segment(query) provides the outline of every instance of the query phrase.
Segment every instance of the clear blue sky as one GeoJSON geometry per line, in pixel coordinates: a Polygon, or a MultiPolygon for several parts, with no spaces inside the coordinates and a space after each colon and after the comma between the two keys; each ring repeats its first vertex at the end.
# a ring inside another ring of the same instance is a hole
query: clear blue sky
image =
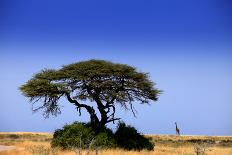
{"type": "MultiPolygon", "coordinates": [[[[62,114],[57,117],[52,117],[45,120],[40,113],[32,113],[28,100],[19,92],[18,87],[31,78],[33,74],[45,68],[53,68],[57,69],[62,65],[83,60],[94,59],[103,59],[135,66],[140,71],[149,72],[152,80],[157,83],[157,87],[164,91],[157,102],[147,106],[136,106],[138,113],[135,119],[132,114],[121,109],[117,109],[117,115],[122,117],[125,122],[138,128],[142,133],[157,134],[175,134],[174,121],[178,122],[182,134],[209,135],[232,135],[232,20],[232,3],[228,0],[149,0],[145,1],[139,0],[106,0],[102,1],[92,0],[81,1],[77,0],[62,1],[56,0],[10,0],[1,0],[0,5],[0,86],[0,131],[47,131],[51,132],[67,123],[77,120],[82,121],[88,121],[88,115],[78,116],[73,106],[63,100],[61,101],[62,109],[62,114]]],[[[111,124],[110,127],[116,127],[111,124]]]]}

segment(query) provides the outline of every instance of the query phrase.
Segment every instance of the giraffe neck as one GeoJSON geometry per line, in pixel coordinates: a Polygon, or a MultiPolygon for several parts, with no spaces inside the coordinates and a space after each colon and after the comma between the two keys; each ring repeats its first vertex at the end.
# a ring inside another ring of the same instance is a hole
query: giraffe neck
{"type": "Polygon", "coordinates": [[[176,126],[176,131],[178,129],[177,124],[175,124],[176,126]]]}

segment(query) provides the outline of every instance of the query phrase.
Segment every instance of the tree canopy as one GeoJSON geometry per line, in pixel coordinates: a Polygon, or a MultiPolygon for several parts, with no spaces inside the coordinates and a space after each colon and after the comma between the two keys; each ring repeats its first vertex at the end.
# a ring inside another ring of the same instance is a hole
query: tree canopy
{"type": "Polygon", "coordinates": [[[120,118],[115,117],[115,107],[117,103],[127,110],[131,110],[135,116],[133,104],[135,100],[140,102],[138,103],[145,104],[151,101],[157,101],[159,94],[162,92],[155,87],[155,83],[150,80],[148,73],[139,72],[134,67],[124,64],[120,64],[102,60],[90,60],[88,61],[83,61],[63,66],[59,69],[45,69],[35,75],[25,84],[20,87],[20,89],[25,96],[28,97],[33,107],[33,111],[42,110],[44,111],[44,116],[55,115],[60,114],[60,108],[59,101],[61,97],[65,97],[69,103],[74,104],[79,114],[81,115],[81,110],[84,109],[90,114],[90,120],[92,125],[96,130],[100,129],[110,122],[113,122],[120,119],[120,118]],[[96,109],[100,112],[101,119],[97,117],[96,109]],[[94,108],[93,104],[97,104],[97,109],[94,108]],[[38,101],[39,105],[35,106],[38,101]]]}

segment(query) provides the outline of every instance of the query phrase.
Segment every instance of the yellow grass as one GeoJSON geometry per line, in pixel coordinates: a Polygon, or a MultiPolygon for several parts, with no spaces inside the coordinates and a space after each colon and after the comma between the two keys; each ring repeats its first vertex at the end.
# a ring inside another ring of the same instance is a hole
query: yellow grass
{"type": "MultiPolygon", "coordinates": [[[[139,152],[135,151],[127,151],[120,149],[100,150],[98,154],[101,155],[195,155],[193,143],[189,143],[189,141],[196,140],[200,141],[203,140],[213,140],[219,143],[211,145],[207,148],[206,155],[232,155],[232,146],[231,148],[232,137],[226,136],[213,136],[215,137],[207,136],[183,136],[161,135],[145,135],[151,137],[152,137],[156,145],[154,151],[146,151],[144,150],[139,152]],[[226,143],[220,143],[220,141],[224,141],[226,143]]],[[[50,144],[50,140],[53,134],[45,133],[23,133],[0,133],[0,145],[6,145],[15,146],[19,149],[15,150],[5,151],[0,151],[0,155],[30,155],[32,154],[30,150],[36,147],[43,147],[51,150],[50,144]],[[21,136],[14,139],[15,134],[21,136]]],[[[70,151],[54,150],[59,155],[75,155],[75,151],[70,151]]],[[[91,152],[91,155],[95,155],[95,152],[91,152]]],[[[83,151],[83,155],[87,152],[83,151]]]]}

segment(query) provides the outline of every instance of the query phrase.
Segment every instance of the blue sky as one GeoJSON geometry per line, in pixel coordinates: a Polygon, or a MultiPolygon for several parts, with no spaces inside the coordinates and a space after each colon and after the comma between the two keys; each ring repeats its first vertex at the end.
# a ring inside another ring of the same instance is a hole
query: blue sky
{"type": "MultiPolygon", "coordinates": [[[[164,91],[159,100],[150,106],[136,106],[138,114],[136,119],[131,113],[118,108],[117,115],[122,117],[125,122],[134,126],[144,133],[157,134],[175,134],[174,121],[178,122],[182,134],[227,135],[232,135],[232,125],[231,121],[232,109],[232,60],[232,52],[231,11],[232,3],[228,0],[191,0],[185,1],[177,0],[141,1],[137,0],[97,1],[92,0],[82,1],[59,1],[55,0],[45,1],[14,0],[10,1],[4,0],[0,2],[0,70],[1,74],[0,81],[1,88],[0,93],[0,131],[47,131],[51,132],[67,123],[77,120],[88,121],[88,115],[78,116],[73,106],[62,100],[62,114],[57,117],[52,117],[45,120],[40,113],[32,114],[28,100],[19,92],[18,87],[30,79],[32,75],[44,68],[58,68],[63,65],[83,60],[93,59],[103,59],[135,66],[140,71],[149,72],[152,80],[157,83],[157,87],[164,91]]],[[[110,127],[116,127],[110,123],[110,127]]]]}

